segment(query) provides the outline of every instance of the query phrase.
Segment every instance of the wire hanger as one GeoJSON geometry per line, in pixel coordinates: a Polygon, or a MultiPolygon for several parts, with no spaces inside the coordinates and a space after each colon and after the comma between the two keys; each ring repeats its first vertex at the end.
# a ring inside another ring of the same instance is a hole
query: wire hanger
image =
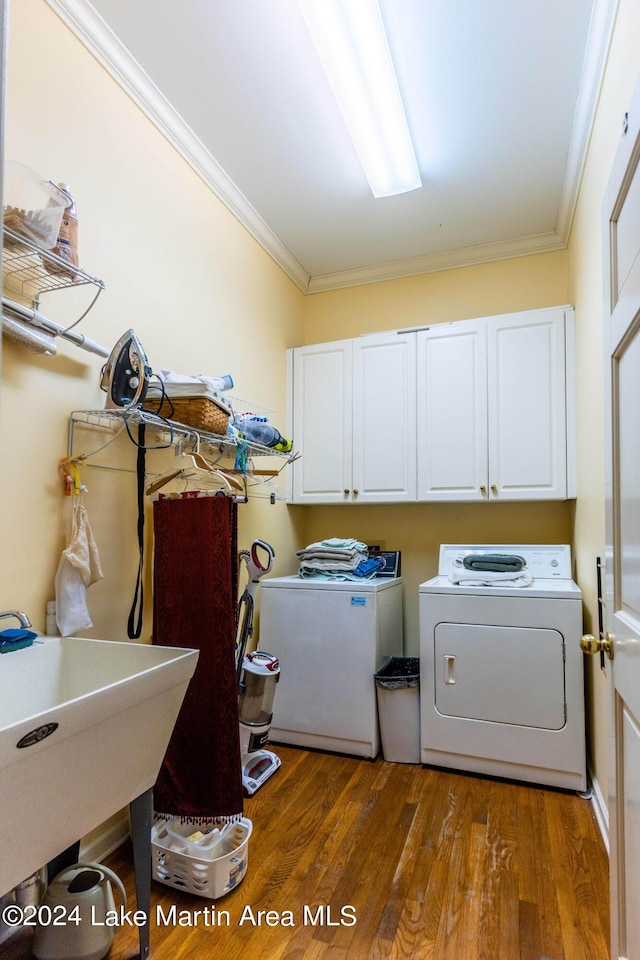
{"type": "Polygon", "coordinates": [[[234,488],[240,491],[244,489],[242,483],[235,477],[219,468],[212,465],[199,453],[183,454],[176,455],[174,464],[171,468],[146,486],[146,494],[151,495],[173,480],[180,478],[187,480],[197,479],[206,486],[216,484],[225,488],[227,492],[232,493],[234,488]]]}

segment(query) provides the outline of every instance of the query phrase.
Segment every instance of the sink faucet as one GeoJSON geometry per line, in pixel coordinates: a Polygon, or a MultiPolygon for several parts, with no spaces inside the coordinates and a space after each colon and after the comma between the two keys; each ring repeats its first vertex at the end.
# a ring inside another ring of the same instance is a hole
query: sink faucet
{"type": "Polygon", "coordinates": [[[0,612],[0,619],[7,618],[16,618],[24,629],[32,627],[30,620],[24,612],[20,611],[9,611],[0,612]]]}

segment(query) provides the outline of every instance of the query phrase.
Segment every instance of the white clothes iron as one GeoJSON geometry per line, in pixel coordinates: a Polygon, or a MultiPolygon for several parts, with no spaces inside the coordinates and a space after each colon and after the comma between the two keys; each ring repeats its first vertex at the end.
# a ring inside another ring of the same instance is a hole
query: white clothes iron
{"type": "Polygon", "coordinates": [[[129,329],[118,340],[102,370],[100,386],[107,394],[105,409],[128,408],[142,404],[146,395],[149,379],[152,374],[145,352],[133,329],[129,329]]]}

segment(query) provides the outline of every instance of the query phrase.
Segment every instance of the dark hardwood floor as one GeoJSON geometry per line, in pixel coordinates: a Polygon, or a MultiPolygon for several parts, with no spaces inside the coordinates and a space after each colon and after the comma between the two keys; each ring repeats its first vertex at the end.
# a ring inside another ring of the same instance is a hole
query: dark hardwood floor
{"type": "MultiPolygon", "coordinates": [[[[215,903],[152,882],[151,957],[155,960],[230,960],[243,957],[259,960],[397,960],[608,960],[608,858],[589,802],[570,793],[408,765],[373,762],[277,746],[283,767],[245,804],[245,815],[253,821],[247,876],[237,889],[215,903]],[[166,925],[155,921],[158,905],[166,917],[175,906],[175,918],[166,925]]],[[[126,843],[105,861],[125,881],[131,908],[135,905],[130,848],[126,843]]],[[[137,930],[123,927],[117,932],[108,960],[128,960],[138,954],[137,930]]],[[[19,933],[0,948],[3,960],[30,959],[30,934],[19,933]]]]}

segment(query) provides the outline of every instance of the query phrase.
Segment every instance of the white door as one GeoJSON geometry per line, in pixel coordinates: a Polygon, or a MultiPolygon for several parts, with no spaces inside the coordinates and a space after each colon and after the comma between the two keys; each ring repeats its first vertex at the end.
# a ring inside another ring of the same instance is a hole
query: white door
{"type": "Polygon", "coordinates": [[[415,333],[360,337],[353,341],[353,479],[351,490],[351,502],[406,502],[416,500],[416,452],[415,448],[416,418],[415,382],[416,378],[415,333]]]}
{"type": "Polygon", "coordinates": [[[294,503],[341,503],[350,501],[352,486],[352,341],[346,340],[313,345],[292,350],[291,374],[293,383],[290,401],[292,412],[292,434],[295,449],[302,451],[302,456],[288,468],[291,472],[292,498],[294,503]]]}
{"type": "Polygon", "coordinates": [[[565,367],[565,310],[550,309],[530,312],[526,314],[491,318],[488,324],[488,412],[489,434],[489,498],[498,500],[561,499],[567,495],[567,445],[565,367]]]}
{"type": "Polygon", "coordinates": [[[608,447],[605,457],[607,468],[607,549],[606,630],[613,638],[614,659],[611,664],[613,740],[610,815],[612,958],[640,959],[640,488],[640,170],[640,88],[638,84],[628,118],[628,129],[619,146],[605,198],[604,214],[605,284],[605,388],[608,447]]]}
{"type": "Polygon", "coordinates": [[[486,500],[488,496],[486,322],[480,320],[436,325],[417,334],[417,405],[418,499],[423,501],[486,500]]]}

